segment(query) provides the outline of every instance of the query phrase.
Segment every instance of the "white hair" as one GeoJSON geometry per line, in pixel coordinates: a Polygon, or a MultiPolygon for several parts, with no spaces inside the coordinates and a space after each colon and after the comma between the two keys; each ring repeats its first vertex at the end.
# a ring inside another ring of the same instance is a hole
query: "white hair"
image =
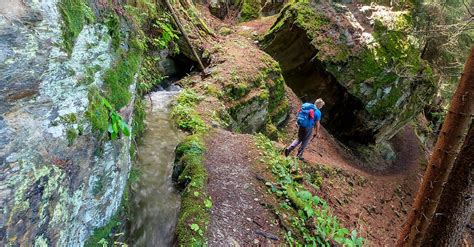
{"type": "Polygon", "coordinates": [[[325,105],[325,102],[320,98],[318,98],[315,102],[314,104],[317,106],[318,105],[322,106],[321,107],[325,105]]]}

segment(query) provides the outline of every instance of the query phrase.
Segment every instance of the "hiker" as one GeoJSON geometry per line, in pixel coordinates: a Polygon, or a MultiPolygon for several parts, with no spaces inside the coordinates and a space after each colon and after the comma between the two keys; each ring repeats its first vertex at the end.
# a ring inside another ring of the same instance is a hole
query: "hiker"
{"type": "Polygon", "coordinates": [[[294,140],[289,147],[285,148],[284,152],[287,157],[292,150],[301,144],[298,150],[297,155],[298,159],[304,161],[303,157],[303,153],[305,148],[308,144],[310,140],[313,127],[315,128],[315,132],[313,137],[320,137],[319,131],[320,127],[321,113],[320,109],[324,106],[325,102],[319,97],[314,104],[308,103],[304,103],[299,111],[297,116],[298,134],[297,139],[294,140]]]}

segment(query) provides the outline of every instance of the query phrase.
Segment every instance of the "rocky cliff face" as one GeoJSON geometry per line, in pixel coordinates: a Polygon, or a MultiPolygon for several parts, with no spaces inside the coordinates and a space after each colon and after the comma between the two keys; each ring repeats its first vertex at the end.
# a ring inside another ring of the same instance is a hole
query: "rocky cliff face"
{"type": "MultiPolygon", "coordinates": [[[[8,0],[0,3],[0,203],[0,245],[36,245],[81,246],[93,229],[105,223],[119,205],[130,167],[129,138],[125,137],[112,141],[98,136],[85,112],[96,116],[104,113],[91,108],[91,91],[103,88],[103,75],[116,58],[112,49],[110,31],[107,26],[99,23],[83,23],[75,30],[66,30],[60,10],[58,0],[36,1],[8,0]],[[73,32],[71,46],[65,46],[64,31],[73,32]]],[[[127,123],[131,121],[131,110],[129,105],[119,112],[127,123]]],[[[69,2],[83,4],[87,1],[71,1],[69,2]]],[[[134,83],[127,90],[134,92],[134,83]]],[[[91,11],[86,5],[79,6],[91,11]]]]}
{"type": "Polygon", "coordinates": [[[412,27],[411,15],[409,11],[397,11],[381,6],[345,5],[339,4],[293,3],[283,9],[277,21],[263,40],[262,48],[280,63],[287,84],[302,98],[313,101],[319,97],[323,97],[327,103],[324,109],[323,125],[342,141],[366,144],[388,140],[430,100],[434,87],[430,79],[431,71],[427,63],[420,58],[420,47],[417,39],[410,34],[412,27]]]}

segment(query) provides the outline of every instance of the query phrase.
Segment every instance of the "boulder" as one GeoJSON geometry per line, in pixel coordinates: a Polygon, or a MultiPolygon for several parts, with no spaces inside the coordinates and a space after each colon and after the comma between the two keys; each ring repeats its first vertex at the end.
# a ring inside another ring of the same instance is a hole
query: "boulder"
{"type": "Polygon", "coordinates": [[[209,9],[211,14],[221,19],[224,19],[227,15],[229,8],[227,0],[211,0],[209,4],[209,9]]]}
{"type": "Polygon", "coordinates": [[[434,92],[434,86],[429,65],[420,58],[420,48],[415,37],[408,34],[411,29],[411,14],[407,11],[393,11],[389,8],[375,5],[355,7],[360,9],[350,11],[343,5],[336,5],[308,3],[295,3],[286,6],[261,43],[263,49],[280,63],[286,82],[298,96],[309,101],[322,97],[327,104],[323,109],[323,123],[330,132],[344,142],[365,144],[376,143],[389,139],[429,102],[434,92]]]}
{"type": "Polygon", "coordinates": [[[268,16],[277,14],[281,9],[288,1],[282,0],[266,0],[261,10],[262,15],[264,16],[268,16]]]}

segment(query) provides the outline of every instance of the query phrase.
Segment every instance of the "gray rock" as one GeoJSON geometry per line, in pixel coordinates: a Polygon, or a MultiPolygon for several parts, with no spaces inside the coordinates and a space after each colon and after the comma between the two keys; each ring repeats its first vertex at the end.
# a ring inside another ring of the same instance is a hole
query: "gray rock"
{"type": "MultiPolygon", "coordinates": [[[[95,72],[93,84],[98,87],[102,86],[101,76],[114,59],[110,50],[110,38],[106,27],[99,24],[85,26],[76,41],[70,57],[57,46],[61,43],[61,21],[56,0],[34,1],[20,1],[13,0],[9,3],[21,5],[21,10],[9,12],[8,16],[0,14],[0,209],[0,246],[10,245],[15,246],[51,245],[56,246],[81,246],[94,229],[104,224],[115,212],[120,202],[130,167],[129,137],[101,144],[91,132],[91,127],[84,117],[84,113],[88,106],[88,85],[79,84],[79,79],[84,77],[88,66],[100,65],[100,71],[95,72]],[[72,145],[68,145],[67,130],[71,128],[77,131],[79,124],[84,128],[83,135],[77,137],[72,145]],[[105,177],[101,192],[94,191],[99,177],[105,177]],[[60,119],[72,114],[78,119],[72,122],[65,122],[60,119]],[[104,150],[100,156],[94,154],[100,146],[104,150]]],[[[0,13],[7,13],[3,8],[11,6],[0,4],[0,13]]],[[[131,121],[130,114],[125,114],[124,119],[131,121]]]]}
{"type": "Polygon", "coordinates": [[[229,5],[227,0],[211,0],[209,4],[209,9],[212,15],[213,15],[221,19],[224,19],[227,15],[229,9],[229,5]]]}

